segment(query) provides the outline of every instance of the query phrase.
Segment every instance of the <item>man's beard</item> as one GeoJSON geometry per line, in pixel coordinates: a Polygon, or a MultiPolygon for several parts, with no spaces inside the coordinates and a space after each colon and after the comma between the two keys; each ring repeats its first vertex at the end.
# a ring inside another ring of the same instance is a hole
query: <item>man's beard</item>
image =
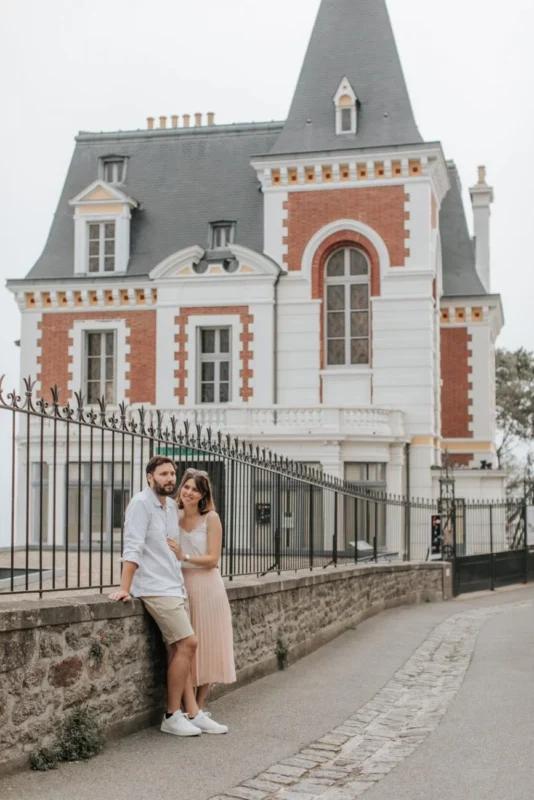
{"type": "Polygon", "coordinates": [[[157,495],[166,497],[167,496],[171,496],[175,493],[176,489],[176,481],[168,484],[160,484],[154,479],[154,490],[157,495]]]}

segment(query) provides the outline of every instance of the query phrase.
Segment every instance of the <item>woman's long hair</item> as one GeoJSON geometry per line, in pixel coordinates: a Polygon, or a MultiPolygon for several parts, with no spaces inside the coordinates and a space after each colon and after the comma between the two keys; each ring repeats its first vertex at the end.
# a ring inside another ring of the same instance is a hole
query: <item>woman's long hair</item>
{"type": "Polygon", "coordinates": [[[197,489],[201,493],[201,497],[198,503],[198,508],[201,516],[215,509],[215,504],[213,498],[213,492],[210,480],[207,472],[188,467],[184,473],[178,487],[176,498],[179,510],[185,508],[181,500],[181,491],[186,482],[191,479],[193,480],[197,489]]]}

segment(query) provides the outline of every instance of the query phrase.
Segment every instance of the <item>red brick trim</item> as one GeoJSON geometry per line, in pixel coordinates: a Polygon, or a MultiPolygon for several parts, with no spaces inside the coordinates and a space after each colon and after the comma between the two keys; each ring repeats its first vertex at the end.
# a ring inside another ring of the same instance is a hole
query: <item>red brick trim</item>
{"type": "Polygon", "coordinates": [[[390,263],[394,266],[403,266],[405,262],[405,194],[403,186],[382,186],[363,188],[349,188],[290,193],[288,201],[288,218],[286,222],[288,242],[287,264],[290,270],[300,270],[305,248],[315,233],[323,227],[340,219],[351,219],[358,220],[372,228],[384,241],[390,256],[390,263]]]}
{"type": "Polygon", "coordinates": [[[188,369],[188,342],[187,325],[190,317],[204,315],[238,315],[240,319],[241,330],[239,339],[241,345],[239,357],[240,365],[239,373],[241,381],[239,396],[247,403],[253,396],[253,389],[250,384],[254,376],[251,364],[253,357],[253,334],[250,328],[254,321],[254,316],[250,314],[249,306],[217,306],[213,307],[181,307],[179,315],[175,317],[175,323],[178,328],[178,333],[175,337],[175,342],[180,345],[175,354],[177,368],[174,373],[176,385],[174,393],[178,400],[178,405],[185,405],[188,394],[187,385],[188,369]]]}
{"type": "MultiPolygon", "coordinates": [[[[126,341],[130,346],[130,353],[126,357],[125,373],[130,383],[128,402],[133,403],[141,403],[156,404],[156,310],[150,310],[122,312],[118,311],[108,312],[103,311],[71,313],[44,313],[40,325],[41,337],[39,341],[40,351],[38,358],[40,369],[36,379],[40,382],[41,394],[47,397],[50,387],[57,383],[60,394],[60,402],[66,402],[69,398],[68,384],[72,376],[72,360],[68,349],[73,343],[71,333],[74,322],[91,320],[124,321],[129,331],[126,341]]],[[[126,398],[117,398],[120,402],[126,398]]]]}
{"type": "Polygon", "coordinates": [[[442,388],[441,393],[442,437],[447,438],[473,438],[473,433],[470,429],[470,424],[473,420],[472,413],[472,402],[469,396],[469,391],[472,384],[470,378],[472,371],[469,361],[471,354],[471,338],[465,326],[456,328],[441,328],[441,366],[442,388]]]}

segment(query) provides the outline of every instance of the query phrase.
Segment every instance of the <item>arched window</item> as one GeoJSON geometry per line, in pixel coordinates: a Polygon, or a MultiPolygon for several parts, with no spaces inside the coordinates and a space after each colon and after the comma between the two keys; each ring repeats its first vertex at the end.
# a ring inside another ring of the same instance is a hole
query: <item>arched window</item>
{"type": "Polygon", "coordinates": [[[359,249],[347,247],[336,251],[331,255],[326,264],[325,296],[326,318],[326,362],[328,366],[344,366],[369,364],[369,277],[370,271],[369,262],[365,254],[359,249]]]}

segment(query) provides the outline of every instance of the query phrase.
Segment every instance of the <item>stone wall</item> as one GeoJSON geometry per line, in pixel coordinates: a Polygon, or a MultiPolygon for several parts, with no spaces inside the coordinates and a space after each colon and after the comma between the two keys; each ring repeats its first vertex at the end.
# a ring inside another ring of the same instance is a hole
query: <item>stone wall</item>
{"type": "MultiPolygon", "coordinates": [[[[126,604],[113,603],[102,596],[85,596],[37,601],[12,601],[0,604],[0,772],[26,764],[29,752],[51,743],[58,723],[69,709],[84,702],[96,710],[109,736],[124,734],[159,720],[164,700],[164,653],[159,634],[138,601],[126,604]]],[[[276,648],[279,638],[287,648],[290,663],[367,617],[395,605],[450,598],[450,565],[436,564],[397,564],[341,567],[293,577],[238,580],[227,587],[233,611],[238,682],[243,683],[277,669],[276,648]]]]}

